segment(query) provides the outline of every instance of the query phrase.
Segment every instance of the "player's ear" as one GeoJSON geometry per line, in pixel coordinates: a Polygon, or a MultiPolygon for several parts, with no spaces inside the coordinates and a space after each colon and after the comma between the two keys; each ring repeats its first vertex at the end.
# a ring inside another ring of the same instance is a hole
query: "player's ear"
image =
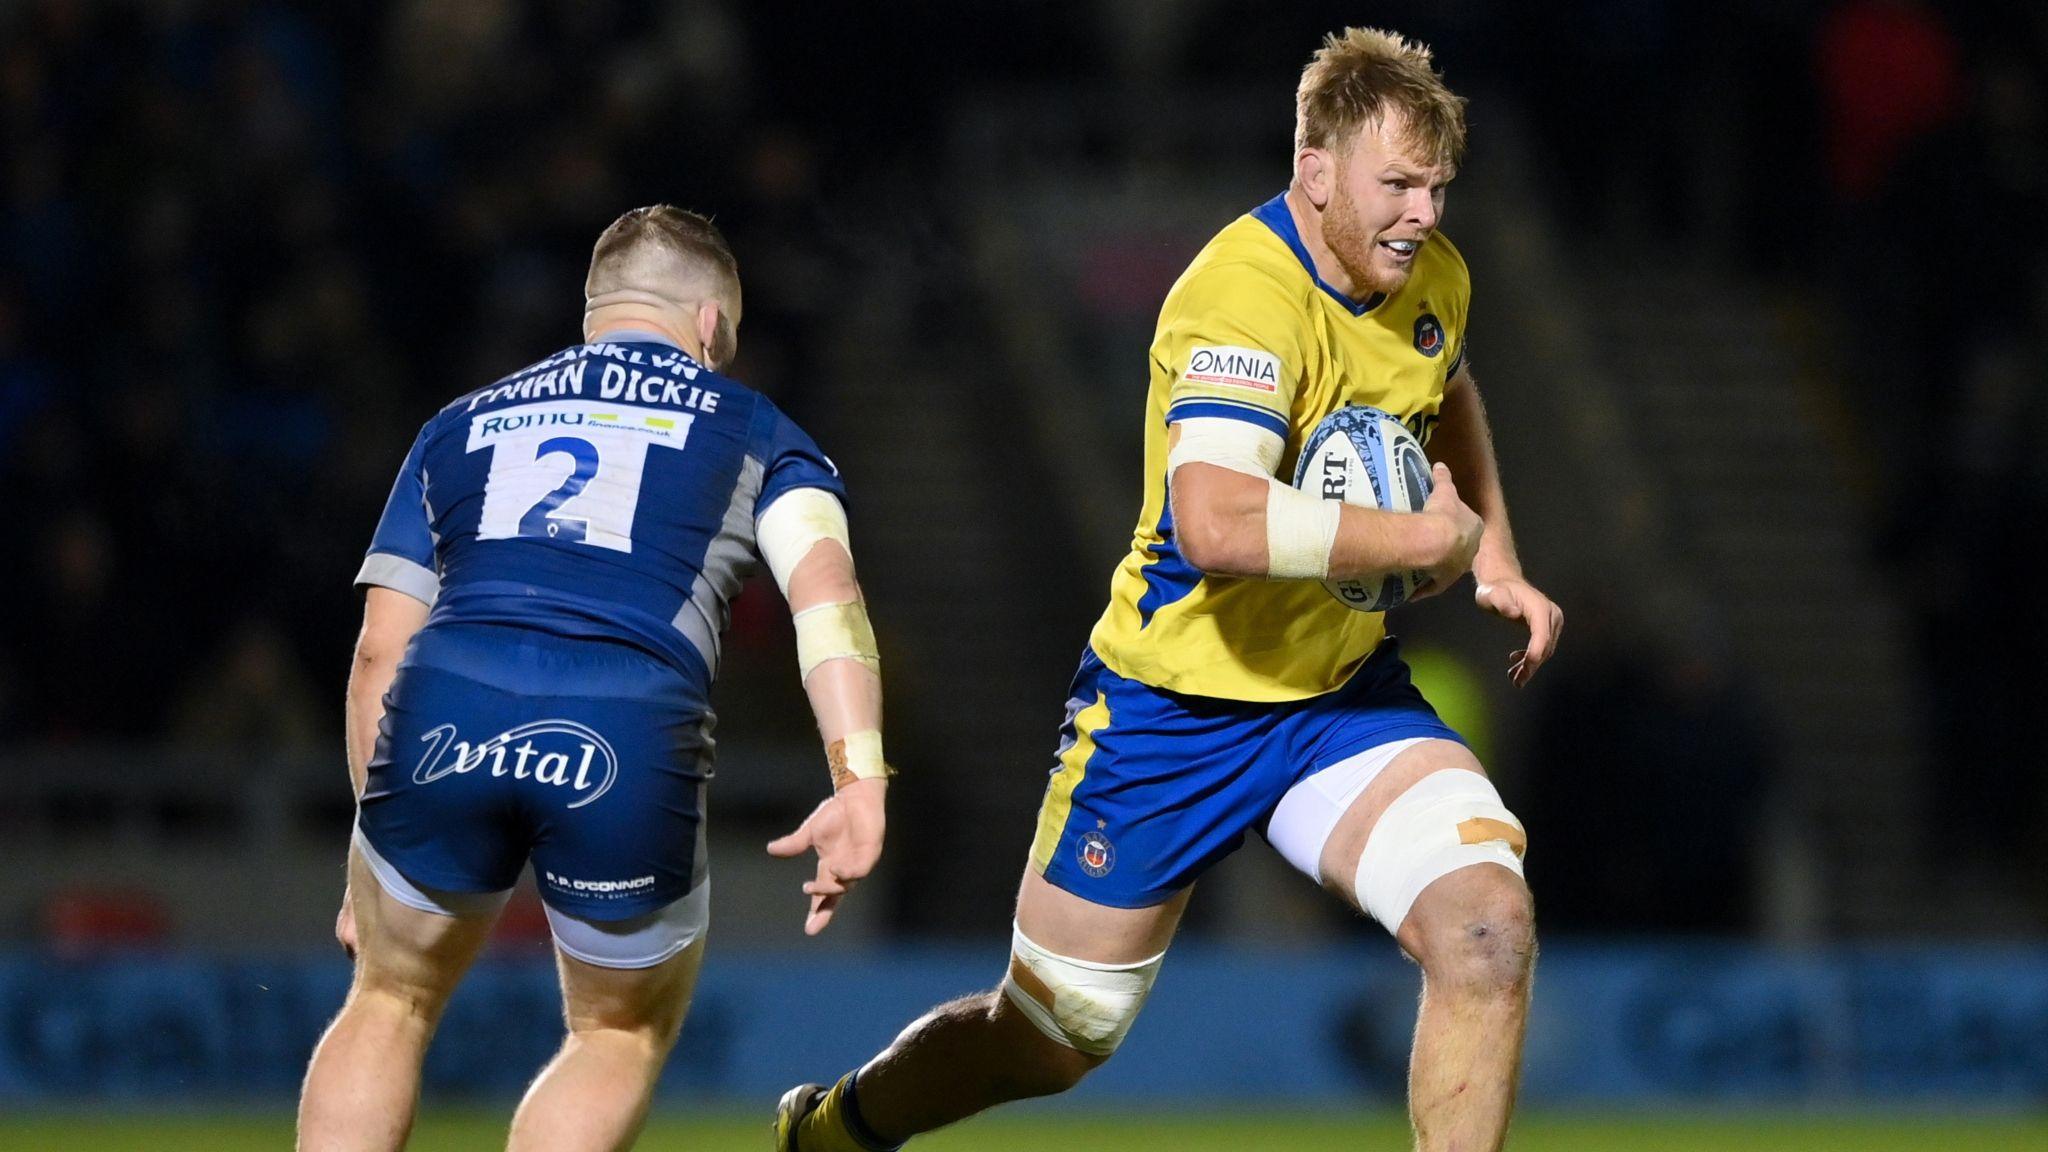
{"type": "Polygon", "coordinates": [[[1326,207],[1333,193],[1335,178],[1335,157],[1323,148],[1305,147],[1298,152],[1295,159],[1295,177],[1313,206],[1319,209],[1326,207]]]}
{"type": "Polygon", "coordinates": [[[707,298],[698,305],[694,318],[694,327],[707,367],[717,370],[721,365],[718,361],[720,324],[722,305],[714,298],[707,298]]]}

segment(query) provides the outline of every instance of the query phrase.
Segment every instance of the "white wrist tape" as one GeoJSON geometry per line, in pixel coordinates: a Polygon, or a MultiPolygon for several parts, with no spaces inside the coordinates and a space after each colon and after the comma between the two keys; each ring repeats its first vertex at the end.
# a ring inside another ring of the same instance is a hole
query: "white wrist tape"
{"type": "Polygon", "coordinates": [[[839,500],[830,492],[818,488],[805,487],[792,489],[776,499],[757,519],[756,534],[760,551],[780,591],[787,597],[791,575],[814,545],[823,540],[834,540],[851,555],[846,514],[839,500]]]}
{"type": "Polygon", "coordinates": [[[1272,579],[1324,579],[1328,576],[1329,562],[1341,521],[1341,503],[1303,493],[1274,477],[1284,453],[1285,439],[1269,429],[1246,421],[1219,417],[1191,417],[1174,422],[1168,459],[1168,475],[1185,463],[1201,462],[1265,480],[1269,486],[1266,510],[1267,574],[1272,579]]]}
{"type": "Polygon", "coordinates": [[[1330,560],[1341,522],[1342,502],[1308,494],[1274,479],[1270,483],[1266,508],[1266,525],[1269,579],[1326,579],[1329,573],[1330,560]]]}
{"type": "Polygon", "coordinates": [[[794,614],[792,618],[795,626],[801,678],[807,680],[813,670],[825,661],[836,659],[853,659],[879,673],[879,658],[875,638],[864,605],[858,601],[843,603],[819,605],[794,614]]]}
{"type": "Polygon", "coordinates": [[[835,791],[856,779],[885,778],[895,775],[895,769],[887,763],[883,755],[880,730],[871,729],[850,733],[827,746],[828,765],[832,775],[835,791]]]}
{"type": "Polygon", "coordinates": [[[1156,980],[1165,953],[1135,964],[1113,965],[1076,960],[1048,952],[1027,938],[1018,926],[1013,932],[1013,957],[1001,989],[1008,1000],[1046,1036],[1077,1051],[1103,1056],[1115,1051],[1134,1022],[1156,980]]]}
{"type": "Polygon", "coordinates": [[[1504,806],[1496,789],[1484,775],[1467,769],[1443,769],[1426,775],[1394,800],[1376,823],[1361,853],[1353,887],[1361,905],[1391,933],[1397,932],[1416,899],[1431,882],[1461,868],[1488,863],[1498,864],[1522,877],[1526,836],[1521,822],[1504,806]]]}

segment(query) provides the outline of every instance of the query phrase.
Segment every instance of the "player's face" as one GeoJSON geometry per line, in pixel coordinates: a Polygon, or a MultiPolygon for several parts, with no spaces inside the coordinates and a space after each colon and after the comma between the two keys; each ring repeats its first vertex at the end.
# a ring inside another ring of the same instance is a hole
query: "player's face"
{"type": "Polygon", "coordinates": [[[1419,160],[1404,137],[1402,117],[1395,114],[1361,128],[1347,153],[1337,154],[1333,193],[1323,219],[1323,236],[1356,289],[1362,292],[1394,293],[1406,284],[1423,244],[1437,227],[1443,210],[1445,188],[1454,174],[1446,165],[1419,160]]]}

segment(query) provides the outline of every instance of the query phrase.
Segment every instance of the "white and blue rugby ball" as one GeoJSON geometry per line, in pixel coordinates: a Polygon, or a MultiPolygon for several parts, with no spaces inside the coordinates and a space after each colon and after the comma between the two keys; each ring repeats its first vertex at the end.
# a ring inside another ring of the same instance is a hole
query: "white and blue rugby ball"
{"type": "MultiPolygon", "coordinates": [[[[1339,500],[1357,506],[1397,512],[1418,512],[1431,492],[1431,465],[1414,435],[1390,413],[1366,406],[1345,406],[1325,418],[1313,429],[1297,462],[1293,486],[1319,498],[1339,500]]],[[[1427,572],[1390,573],[1376,580],[1324,581],[1325,590],[1346,606],[1362,612],[1383,612],[1406,602],[1427,579],[1427,572]]]]}

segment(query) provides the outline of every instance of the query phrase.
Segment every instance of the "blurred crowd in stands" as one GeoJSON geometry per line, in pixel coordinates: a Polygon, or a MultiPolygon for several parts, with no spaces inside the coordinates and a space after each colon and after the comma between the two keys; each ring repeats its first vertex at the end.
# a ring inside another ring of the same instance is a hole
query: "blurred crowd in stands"
{"type": "MultiPolygon", "coordinates": [[[[2048,635],[2048,602],[2035,587],[2048,547],[2048,240],[2048,6],[1925,0],[1845,0],[1717,5],[1580,0],[1544,12],[1588,30],[1525,85],[1565,175],[1552,186],[1561,217],[1580,215],[1621,259],[1708,255],[1784,297],[1798,329],[1785,342],[1818,387],[1786,403],[1825,409],[1832,439],[1815,450],[1846,454],[1858,478],[1871,559],[1912,615],[1912,681],[1923,712],[1923,853],[1948,880],[2026,887],[2048,908],[2048,781],[2033,719],[2048,689],[2039,643],[2048,635]]],[[[1769,765],[1768,746],[1746,736],[1754,710],[1732,706],[1707,725],[1691,724],[1668,690],[1640,693],[1647,708],[1603,716],[1601,682],[1676,685],[1690,679],[1678,665],[1629,671],[1640,650],[1586,651],[1582,632],[1570,667],[1560,663],[1545,731],[1581,716],[1585,729],[1625,733],[1654,726],[1649,745],[1734,754],[1678,757],[1719,780],[1710,795],[1670,797],[1733,828],[1754,827],[1753,796],[1769,765]]],[[[1740,913],[1712,894],[1715,875],[1742,882],[1740,862],[1670,854],[1670,875],[1624,869],[1606,896],[1574,885],[1591,921],[1651,892],[1694,891],[1708,928],[1740,922],[1740,913]]],[[[1645,921],[1689,917],[1666,900],[1639,910],[1645,921]]],[[[1559,770],[1578,758],[1612,759],[1612,750],[1549,756],[1559,770]]]]}
{"type": "MultiPolygon", "coordinates": [[[[799,1],[370,0],[312,7],[273,0],[21,0],[0,8],[0,471],[15,550],[0,633],[0,745],[164,739],[198,747],[338,745],[340,683],[358,609],[346,586],[415,427],[449,398],[575,339],[587,246],[617,211],[657,198],[714,212],[738,251],[748,287],[739,374],[805,418],[805,383],[819,377],[837,262],[859,259],[860,229],[918,195],[918,211],[943,215],[942,190],[917,183],[944,134],[946,95],[970,85],[1091,75],[1125,47],[1101,41],[1142,23],[1095,4],[1002,5],[993,25],[956,5],[868,6],[827,20],[799,1]]],[[[1938,5],[1920,0],[1579,0],[1529,7],[1499,1],[1451,5],[1414,18],[1459,78],[1484,75],[1489,99],[1519,99],[1547,129],[1560,219],[1658,252],[1689,243],[1818,302],[1844,441],[1867,477],[1872,550],[1917,608],[1931,754],[1929,812],[1988,855],[2042,833],[2040,753],[2031,745],[2048,608],[2033,579],[2048,536],[2048,21],[2035,5],[1938,5]]],[[[1635,747],[1684,745],[1723,788],[1743,789],[1770,770],[1759,726],[1730,722],[1726,668],[1632,667],[1626,645],[1589,645],[1553,666],[1534,763],[1572,758],[1589,728],[1630,732],[1612,758],[1624,772],[1635,747]],[[1659,686],[1617,711],[1615,685],[1659,686]]],[[[1205,3],[1184,80],[1262,35],[1260,4],[1205,3]]],[[[1737,860],[1693,866],[1695,927],[1740,927],[1746,910],[1708,891],[1737,860]]],[[[1309,29],[1400,15],[1331,5],[1287,20],[1288,58],[1306,55],[1309,29]]],[[[1588,922],[1633,916],[1647,870],[1589,897],[1588,922]]]]}
{"type": "Polygon", "coordinates": [[[9,615],[0,625],[0,739],[62,742],[163,737],[209,745],[296,744],[339,736],[336,684],[358,607],[345,590],[406,443],[437,405],[578,337],[582,267],[593,237],[619,210],[656,197],[715,211],[746,258],[746,370],[758,387],[780,388],[805,375],[808,327],[824,304],[823,275],[806,265],[817,183],[809,138],[777,124],[775,54],[749,50],[775,5],[743,23],[728,4],[516,4],[501,0],[403,0],[320,7],[238,0],[129,4],[51,0],[10,6],[0,16],[0,153],[5,155],[5,258],[0,263],[0,459],[18,544],[9,615]]]}
{"type": "Polygon", "coordinates": [[[1922,690],[1929,723],[1924,797],[1933,841],[1955,862],[1986,872],[2018,864],[2037,878],[2048,859],[2048,778],[2036,723],[2048,684],[2039,646],[2048,633],[2048,606],[2037,577],[2048,557],[2048,8],[2015,5],[2002,21],[1968,19],[1939,4],[1850,0],[1830,10],[1815,43],[1826,167],[1825,285],[1837,309],[1838,377],[1870,481],[1873,553],[1895,581],[1911,589],[1922,690]]]}

